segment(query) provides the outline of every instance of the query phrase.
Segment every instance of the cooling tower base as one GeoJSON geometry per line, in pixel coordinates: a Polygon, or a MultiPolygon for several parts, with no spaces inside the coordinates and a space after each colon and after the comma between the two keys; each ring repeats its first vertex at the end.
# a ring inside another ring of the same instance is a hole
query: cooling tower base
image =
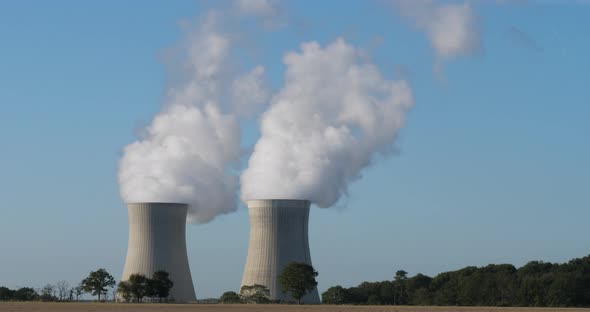
{"type": "MultiPolygon", "coordinates": [[[[306,200],[251,200],[247,202],[249,210],[250,222],[250,236],[248,254],[241,286],[246,286],[258,284],[265,286],[270,290],[270,299],[291,302],[297,301],[287,293],[282,293],[278,278],[284,267],[292,261],[303,262],[312,265],[311,261],[308,238],[308,223],[310,207],[310,202],[306,200]]],[[[319,304],[320,300],[317,288],[304,296],[302,302],[308,304],[319,304]]]]}
{"type": "MultiPolygon", "coordinates": [[[[184,204],[160,203],[135,203],[128,204],[129,226],[129,236],[127,256],[121,281],[126,281],[133,274],[142,274],[150,278],[155,271],[163,270],[169,273],[169,277],[174,284],[170,292],[170,299],[176,303],[186,303],[195,302],[196,298],[187,257],[185,230],[188,205],[184,204]]],[[[124,301],[119,296],[117,300],[124,301]]]]}

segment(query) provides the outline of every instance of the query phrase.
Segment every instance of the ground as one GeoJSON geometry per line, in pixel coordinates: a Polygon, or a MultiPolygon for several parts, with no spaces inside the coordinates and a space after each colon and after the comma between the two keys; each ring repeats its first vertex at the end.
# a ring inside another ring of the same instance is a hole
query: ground
{"type": "Polygon", "coordinates": [[[236,312],[240,311],[249,312],[277,312],[281,311],[292,312],[305,311],[316,312],[355,312],[359,311],[382,312],[491,312],[576,312],[581,311],[590,312],[590,309],[552,308],[506,308],[484,307],[405,307],[383,306],[343,306],[321,305],[314,306],[310,305],[297,306],[295,305],[235,305],[213,304],[190,304],[184,305],[162,304],[137,304],[87,303],[46,303],[28,302],[22,303],[13,302],[9,303],[0,303],[0,311],[21,312],[31,312],[35,311],[52,312],[68,312],[72,311],[89,312],[113,312],[158,311],[162,312],[166,311],[177,312],[191,311],[200,312],[236,312]]]}

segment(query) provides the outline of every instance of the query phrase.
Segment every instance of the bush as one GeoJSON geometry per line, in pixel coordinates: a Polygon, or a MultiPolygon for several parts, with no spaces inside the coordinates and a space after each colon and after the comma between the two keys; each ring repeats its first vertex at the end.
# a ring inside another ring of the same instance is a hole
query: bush
{"type": "Polygon", "coordinates": [[[169,278],[169,274],[164,271],[155,271],[151,278],[147,278],[145,275],[139,274],[132,274],[127,281],[121,281],[118,286],[117,292],[126,302],[130,302],[134,299],[135,302],[143,302],[143,298],[147,297],[151,299],[148,301],[154,301],[163,302],[169,298],[170,291],[173,287],[173,283],[169,278]]]}
{"type": "Polygon", "coordinates": [[[249,285],[251,286],[246,285],[241,288],[240,293],[240,297],[242,302],[247,303],[254,303],[258,304],[265,303],[270,303],[270,292],[266,286],[255,284],[257,285],[249,285]]]}
{"type": "Polygon", "coordinates": [[[219,302],[226,304],[230,304],[241,303],[241,300],[239,295],[235,292],[231,291],[226,291],[228,292],[223,293],[219,300],[219,302]]]}
{"type": "Polygon", "coordinates": [[[20,301],[30,301],[37,300],[39,296],[38,296],[37,292],[33,289],[28,287],[24,287],[15,291],[13,298],[13,300],[20,301]]]}
{"type": "Polygon", "coordinates": [[[14,295],[15,291],[3,286],[1,287],[0,288],[0,301],[6,301],[13,300],[14,295]]]}

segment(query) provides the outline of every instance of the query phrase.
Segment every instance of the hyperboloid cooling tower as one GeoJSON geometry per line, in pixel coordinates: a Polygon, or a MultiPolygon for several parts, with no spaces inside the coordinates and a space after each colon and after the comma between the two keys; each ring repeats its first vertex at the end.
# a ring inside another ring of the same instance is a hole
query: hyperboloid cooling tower
{"type": "Polygon", "coordinates": [[[133,274],[142,274],[150,278],[155,271],[163,270],[169,273],[169,277],[173,282],[173,286],[170,292],[171,299],[178,303],[195,302],[196,298],[191,276],[187,255],[185,231],[188,205],[184,204],[172,203],[132,203],[127,205],[129,220],[129,235],[127,256],[121,280],[125,281],[133,274]]]}
{"type": "MultiPolygon", "coordinates": [[[[303,262],[311,265],[311,261],[308,238],[308,223],[310,208],[310,202],[306,200],[251,200],[247,201],[250,219],[250,234],[248,254],[242,281],[242,286],[259,284],[267,287],[270,291],[271,300],[295,301],[290,295],[282,292],[278,280],[280,274],[285,266],[291,261],[303,262]]],[[[301,302],[314,304],[320,302],[317,288],[304,296],[301,302]]]]}

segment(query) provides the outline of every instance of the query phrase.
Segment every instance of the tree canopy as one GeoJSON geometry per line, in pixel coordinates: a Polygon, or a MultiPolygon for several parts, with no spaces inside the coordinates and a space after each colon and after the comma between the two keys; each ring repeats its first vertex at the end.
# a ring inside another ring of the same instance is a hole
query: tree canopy
{"type": "Polygon", "coordinates": [[[160,302],[169,297],[170,291],[173,287],[174,283],[169,277],[169,273],[162,270],[160,270],[153,273],[151,278],[148,279],[147,282],[148,289],[147,294],[148,296],[158,298],[160,302]]]}
{"type": "Polygon", "coordinates": [[[240,297],[242,302],[247,303],[267,303],[271,300],[269,299],[270,295],[270,290],[265,286],[256,284],[254,285],[246,285],[241,287],[240,293],[240,297]]]}
{"type": "Polygon", "coordinates": [[[459,270],[441,273],[433,278],[422,274],[410,277],[403,271],[397,271],[392,280],[377,282],[364,282],[355,287],[343,288],[339,286],[331,287],[322,294],[322,302],[333,304],[376,304],[462,306],[519,306],[542,307],[590,307],[590,256],[559,264],[555,264],[538,261],[532,261],[518,269],[509,264],[492,264],[482,267],[467,267],[459,270]]]}
{"type": "Polygon", "coordinates": [[[32,288],[28,287],[24,287],[15,291],[12,299],[16,301],[31,301],[36,300],[39,296],[36,291],[32,288]]]}
{"type": "Polygon", "coordinates": [[[131,302],[133,295],[131,291],[131,286],[128,281],[120,281],[117,287],[117,292],[120,296],[125,302],[131,302]]]}
{"type": "Polygon", "coordinates": [[[98,296],[98,301],[102,300],[101,299],[101,295],[107,293],[107,289],[115,286],[115,280],[105,269],[101,268],[96,271],[90,272],[89,276],[82,281],[81,284],[82,289],[86,292],[88,292],[95,296],[98,296]]]}
{"type": "Polygon", "coordinates": [[[240,297],[236,292],[232,291],[228,291],[223,293],[219,300],[221,303],[228,304],[240,303],[241,301],[240,297]]]}
{"type": "Polygon", "coordinates": [[[170,280],[168,272],[159,270],[153,273],[151,279],[142,274],[133,274],[125,281],[121,281],[118,286],[117,292],[125,301],[129,302],[133,301],[138,302],[142,302],[144,297],[151,298],[150,302],[156,297],[158,302],[162,302],[170,296],[170,291],[173,286],[173,282],[170,280]]]}
{"type": "Polygon", "coordinates": [[[12,300],[14,295],[15,291],[3,286],[1,287],[0,288],[0,301],[7,301],[12,300]]]}
{"type": "Polygon", "coordinates": [[[142,302],[143,298],[147,295],[148,291],[148,280],[145,275],[141,274],[133,274],[129,276],[127,282],[132,296],[135,300],[135,302],[142,302]]]}
{"type": "Polygon", "coordinates": [[[346,303],[348,297],[347,290],[341,286],[337,286],[331,287],[327,289],[323,294],[322,292],[322,303],[329,304],[337,304],[337,305],[346,303]]]}
{"type": "Polygon", "coordinates": [[[279,282],[281,289],[284,293],[290,293],[293,298],[297,300],[298,304],[301,304],[301,300],[305,294],[313,290],[317,285],[315,278],[318,274],[311,265],[301,262],[291,262],[286,265],[279,276],[279,282]]]}

